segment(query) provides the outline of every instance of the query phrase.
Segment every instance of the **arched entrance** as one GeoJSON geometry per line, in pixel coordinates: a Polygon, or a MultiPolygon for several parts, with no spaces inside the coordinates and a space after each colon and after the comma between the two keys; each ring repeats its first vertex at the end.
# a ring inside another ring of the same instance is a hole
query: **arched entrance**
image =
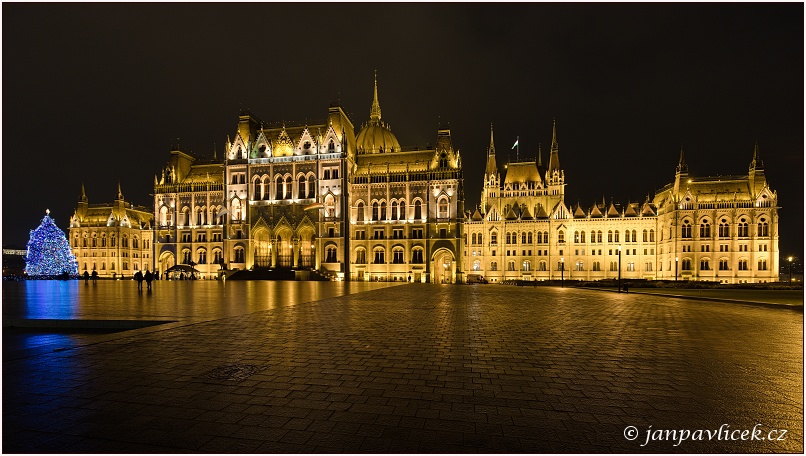
{"type": "Polygon", "coordinates": [[[162,277],[166,270],[175,265],[176,265],[176,261],[175,257],[173,253],[168,251],[166,251],[161,254],[160,253],[159,262],[156,269],[162,277]]]}
{"type": "Polygon", "coordinates": [[[254,268],[269,268],[271,265],[271,249],[270,236],[268,230],[261,228],[254,232],[254,268]]]}
{"type": "Polygon", "coordinates": [[[457,265],[452,251],[442,248],[436,251],[433,256],[433,261],[431,267],[432,274],[434,278],[434,283],[455,283],[456,277],[456,269],[457,265]]]}

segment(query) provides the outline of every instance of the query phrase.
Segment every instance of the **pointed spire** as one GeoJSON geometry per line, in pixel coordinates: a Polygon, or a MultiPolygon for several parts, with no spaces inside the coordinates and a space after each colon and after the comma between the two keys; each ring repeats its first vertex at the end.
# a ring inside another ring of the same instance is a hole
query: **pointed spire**
{"type": "Polygon", "coordinates": [[[556,116],[553,120],[553,124],[552,139],[551,149],[552,153],[559,150],[558,149],[558,145],[556,137],[556,116]]]}
{"type": "Polygon", "coordinates": [[[763,169],[763,161],[759,158],[758,147],[758,142],[756,141],[755,143],[753,157],[750,167],[752,169],[763,169]]]}
{"type": "Polygon", "coordinates": [[[495,154],[493,128],[493,126],[491,122],[490,143],[488,150],[488,155],[486,168],[485,172],[487,176],[497,176],[498,172],[495,154]]]}
{"type": "Polygon", "coordinates": [[[217,154],[215,141],[214,143],[213,160],[217,160],[217,154]]]}
{"type": "Polygon", "coordinates": [[[84,184],[82,181],[81,188],[81,192],[80,201],[85,202],[88,200],[85,190],[84,184]]]}
{"type": "Polygon", "coordinates": [[[120,181],[118,184],[118,188],[117,199],[119,200],[123,200],[123,194],[122,196],[120,181]]]}
{"type": "Polygon", "coordinates": [[[681,144],[679,164],[676,169],[677,174],[678,173],[687,173],[688,171],[688,166],[685,162],[685,158],[683,148],[681,144]]]}
{"type": "Polygon", "coordinates": [[[377,123],[380,122],[381,116],[381,111],[378,100],[377,79],[377,70],[375,70],[374,87],[374,93],[373,102],[371,108],[370,118],[371,122],[377,123]]]}
{"type": "Polygon", "coordinates": [[[556,137],[556,119],[555,117],[553,124],[552,138],[551,151],[547,173],[551,173],[555,171],[560,171],[559,156],[558,149],[558,145],[556,137]]]}

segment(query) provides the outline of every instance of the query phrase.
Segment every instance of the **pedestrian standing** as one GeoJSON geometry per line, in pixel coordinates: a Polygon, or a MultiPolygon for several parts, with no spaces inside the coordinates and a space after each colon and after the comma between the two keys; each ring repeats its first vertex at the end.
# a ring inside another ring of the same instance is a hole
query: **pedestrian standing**
{"type": "Polygon", "coordinates": [[[150,271],[148,270],[147,270],[144,276],[145,282],[146,280],[148,290],[151,290],[151,283],[154,278],[154,277],[150,271]]]}
{"type": "Polygon", "coordinates": [[[137,282],[138,290],[142,290],[143,274],[139,270],[134,274],[134,278],[137,282]]]}

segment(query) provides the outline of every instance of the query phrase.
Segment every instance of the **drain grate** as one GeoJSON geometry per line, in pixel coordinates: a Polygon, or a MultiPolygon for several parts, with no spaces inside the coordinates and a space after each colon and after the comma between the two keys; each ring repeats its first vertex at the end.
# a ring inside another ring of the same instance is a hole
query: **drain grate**
{"type": "Polygon", "coordinates": [[[227,364],[219,366],[204,374],[205,378],[238,382],[242,381],[259,372],[267,368],[248,364],[227,364]]]}

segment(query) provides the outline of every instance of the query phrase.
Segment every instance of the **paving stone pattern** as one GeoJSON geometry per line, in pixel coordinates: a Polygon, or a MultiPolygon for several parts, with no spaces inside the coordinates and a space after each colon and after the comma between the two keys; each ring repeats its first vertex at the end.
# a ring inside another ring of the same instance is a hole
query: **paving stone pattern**
{"type": "Polygon", "coordinates": [[[638,295],[543,287],[525,288],[497,285],[460,286],[408,284],[132,335],[61,351],[7,360],[3,363],[3,452],[155,453],[204,452],[429,453],[468,452],[803,452],[803,314],[789,310],[638,295]],[[734,429],[788,429],[784,441],[683,441],[652,441],[643,448],[647,430],[718,429],[723,423],[734,429]],[[624,437],[626,426],[636,426],[639,436],[631,442],[624,437]],[[215,369],[240,373],[231,377],[210,375],[215,369]]]}

